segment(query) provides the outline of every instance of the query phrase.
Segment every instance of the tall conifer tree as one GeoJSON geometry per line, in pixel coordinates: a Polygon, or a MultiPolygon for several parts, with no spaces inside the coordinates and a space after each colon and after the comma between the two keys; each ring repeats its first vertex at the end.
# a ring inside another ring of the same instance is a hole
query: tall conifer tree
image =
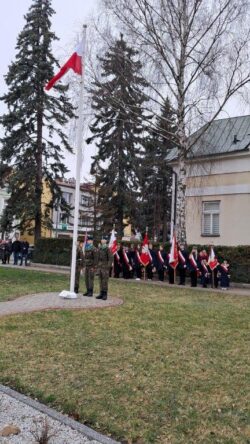
{"type": "Polygon", "coordinates": [[[61,85],[55,87],[57,95],[49,96],[44,90],[44,86],[54,74],[54,66],[58,64],[51,51],[52,42],[57,39],[55,35],[51,30],[51,16],[55,13],[51,7],[51,0],[34,0],[25,18],[26,23],[17,40],[17,52],[15,61],[11,63],[5,79],[9,91],[1,98],[7,106],[8,112],[0,118],[5,131],[4,137],[2,138],[1,161],[7,163],[13,167],[9,180],[10,197],[7,212],[12,213],[19,222],[18,228],[22,230],[34,228],[35,240],[40,237],[42,228],[50,223],[49,210],[53,203],[61,198],[61,193],[56,183],[56,179],[62,176],[67,170],[63,163],[62,146],[71,152],[66,136],[62,129],[73,115],[73,109],[65,94],[67,88],[61,85]],[[47,202],[42,202],[42,195],[45,183],[53,196],[47,202]],[[56,136],[57,142],[54,141],[56,136]]]}
{"type": "Polygon", "coordinates": [[[141,197],[140,213],[138,221],[138,226],[143,230],[147,224],[150,236],[151,236],[166,242],[168,227],[170,221],[171,211],[171,196],[172,172],[166,160],[167,154],[176,144],[177,139],[173,136],[176,132],[176,118],[173,112],[170,102],[167,98],[161,109],[161,115],[156,119],[155,128],[150,133],[145,144],[145,150],[140,171],[141,188],[142,192],[141,197]]]}
{"type": "Polygon", "coordinates": [[[122,35],[107,52],[104,57],[99,59],[102,67],[102,80],[94,83],[92,90],[93,97],[92,106],[95,112],[95,121],[90,127],[92,135],[87,142],[95,141],[98,148],[98,153],[94,158],[92,166],[92,173],[96,175],[99,192],[99,206],[103,221],[103,229],[109,230],[115,222],[118,234],[122,235],[124,224],[124,219],[129,218],[129,222],[133,222],[136,206],[136,198],[139,185],[138,176],[138,157],[143,143],[144,119],[142,106],[146,98],[142,90],[147,86],[140,73],[141,64],[137,59],[137,52],[126,44],[122,35]]]}

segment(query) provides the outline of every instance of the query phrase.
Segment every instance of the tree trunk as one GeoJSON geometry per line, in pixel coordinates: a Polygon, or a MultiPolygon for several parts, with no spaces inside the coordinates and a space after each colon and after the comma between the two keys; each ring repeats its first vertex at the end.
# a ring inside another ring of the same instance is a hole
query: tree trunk
{"type": "Polygon", "coordinates": [[[186,163],[181,157],[179,160],[179,169],[177,177],[177,188],[176,211],[176,233],[178,241],[183,242],[181,243],[186,243],[186,216],[185,218],[186,210],[186,163]]]}
{"type": "Polygon", "coordinates": [[[35,196],[35,200],[36,208],[35,219],[34,238],[35,244],[38,239],[42,238],[41,237],[42,225],[42,190],[43,185],[42,180],[42,156],[43,148],[42,143],[43,115],[43,107],[41,101],[41,97],[42,93],[40,91],[40,98],[38,97],[37,123],[37,150],[35,158],[36,158],[36,173],[35,196]]]}

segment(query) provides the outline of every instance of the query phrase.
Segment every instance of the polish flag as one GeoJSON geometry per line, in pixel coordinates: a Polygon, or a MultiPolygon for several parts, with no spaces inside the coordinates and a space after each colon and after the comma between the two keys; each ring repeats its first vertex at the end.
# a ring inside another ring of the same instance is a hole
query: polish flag
{"type": "Polygon", "coordinates": [[[58,73],[51,79],[45,87],[45,90],[49,90],[53,87],[56,82],[60,80],[63,75],[70,69],[71,69],[77,74],[82,75],[82,69],[83,47],[83,42],[82,42],[77,45],[77,46],[74,53],[71,56],[68,60],[62,67],[58,73]]]}
{"type": "Polygon", "coordinates": [[[142,246],[142,252],[140,256],[141,263],[142,263],[145,268],[150,262],[149,246],[149,242],[147,233],[145,233],[145,234],[142,246]]]}
{"type": "Polygon", "coordinates": [[[109,248],[110,252],[114,255],[117,251],[117,241],[116,236],[114,228],[111,233],[111,235],[109,243],[109,248]]]}
{"type": "Polygon", "coordinates": [[[210,250],[210,252],[208,260],[208,264],[210,268],[212,271],[217,267],[218,263],[217,258],[216,260],[215,255],[213,247],[211,247],[210,250]]]}
{"type": "Polygon", "coordinates": [[[178,253],[176,237],[175,232],[173,235],[171,247],[169,258],[169,264],[174,270],[177,266],[179,261],[178,258],[178,253]]]}

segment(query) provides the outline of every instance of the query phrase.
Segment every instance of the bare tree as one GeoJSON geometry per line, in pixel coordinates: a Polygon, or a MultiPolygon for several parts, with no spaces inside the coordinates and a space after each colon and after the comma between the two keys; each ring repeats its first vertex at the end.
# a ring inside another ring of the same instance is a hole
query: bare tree
{"type": "Polygon", "coordinates": [[[250,78],[249,48],[250,44],[249,11],[249,0],[103,0],[104,5],[123,30],[139,50],[145,66],[145,75],[151,88],[150,96],[151,109],[157,114],[159,107],[168,95],[170,99],[177,117],[177,147],[178,165],[176,223],[176,227],[179,239],[186,240],[185,205],[187,170],[187,159],[192,153],[192,148],[205,131],[218,116],[230,99],[236,95],[247,95],[247,88],[250,78]],[[202,130],[190,137],[190,133],[206,122],[202,130]]]}

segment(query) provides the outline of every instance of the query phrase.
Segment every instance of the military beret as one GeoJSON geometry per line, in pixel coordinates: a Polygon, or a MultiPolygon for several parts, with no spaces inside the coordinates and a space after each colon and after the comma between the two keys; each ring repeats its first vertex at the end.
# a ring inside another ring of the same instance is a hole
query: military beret
{"type": "Polygon", "coordinates": [[[107,235],[102,235],[102,239],[108,241],[109,240],[109,236],[107,235]]]}

